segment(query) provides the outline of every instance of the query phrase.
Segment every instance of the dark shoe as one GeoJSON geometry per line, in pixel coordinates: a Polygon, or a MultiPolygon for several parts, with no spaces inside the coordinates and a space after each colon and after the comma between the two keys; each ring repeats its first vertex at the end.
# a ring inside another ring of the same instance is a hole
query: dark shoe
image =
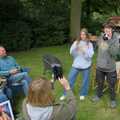
{"type": "Polygon", "coordinates": [[[111,109],[112,108],[116,108],[117,105],[115,100],[112,100],[110,104],[111,109]]]}
{"type": "Polygon", "coordinates": [[[97,95],[92,98],[92,102],[98,102],[100,100],[100,96],[99,98],[97,95]]]}

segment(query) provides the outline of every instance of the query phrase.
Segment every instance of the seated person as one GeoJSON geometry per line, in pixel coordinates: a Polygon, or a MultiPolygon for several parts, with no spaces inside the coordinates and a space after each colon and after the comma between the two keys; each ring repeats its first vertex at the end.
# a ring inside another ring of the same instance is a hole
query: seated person
{"type": "MultiPolygon", "coordinates": [[[[20,83],[22,84],[22,88],[25,95],[29,94],[28,93],[28,89],[29,83],[31,80],[31,78],[29,77],[27,72],[22,72],[21,69],[20,65],[18,65],[15,59],[11,56],[7,56],[7,54],[5,48],[2,46],[0,46],[0,76],[5,77],[6,77],[8,81],[7,80],[8,86],[6,87],[11,88],[14,83],[20,83]]],[[[8,92],[6,92],[8,96],[9,97],[13,96],[12,95],[12,91],[11,93],[9,89],[5,90],[8,92]]]]}
{"type": "Polygon", "coordinates": [[[5,101],[8,100],[8,99],[4,92],[6,83],[6,79],[4,79],[0,77],[0,103],[5,101]]]}
{"type": "Polygon", "coordinates": [[[70,88],[68,81],[63,77],[64,78],[59,79],[59,82],[62,86],[67,92],[66,95],[66,101],[60,101],[59,103],[55,103],[55,101],[54,97],[52,93],[53,92],[52,89],[51,82],[45,79],[46,78],[41,78],[37,80],[33,80],[30,85],[29,87],[29,91],[28,96],[23,102],[23,113],[25,120],[75,120],[76,106],[76,101],[74,96],[70,88]]]}
{"type": "Polygon", "coordinates": [[[2,90],[0,88],[0,103],[1,103],[8,100],[7,96],[6,96],[2,90]]]}

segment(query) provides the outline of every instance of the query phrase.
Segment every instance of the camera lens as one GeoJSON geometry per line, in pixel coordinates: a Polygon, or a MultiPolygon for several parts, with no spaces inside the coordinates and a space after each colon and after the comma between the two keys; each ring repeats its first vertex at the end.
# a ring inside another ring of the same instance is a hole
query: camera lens
{"type": "Polygon", "coordinates": [[[106,35],[104,32],[103,39],[103,40],[107,41],[108,39],[107,33],[106,35]]]}

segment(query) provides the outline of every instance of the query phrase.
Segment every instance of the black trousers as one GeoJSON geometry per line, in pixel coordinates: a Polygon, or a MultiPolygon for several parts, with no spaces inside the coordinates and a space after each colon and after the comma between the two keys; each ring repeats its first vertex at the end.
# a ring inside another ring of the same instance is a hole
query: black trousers
{"type": "Polygon", "coordinates": [[[110,98],[111,100],[115,100],[115,86],[117,79],[117,75],[116,71],[112,72],[105,72],[101,71],[98,69],[96,69],[96,76],[97,90],[97,96],[100,97],[103,95],[104,82],[105,80],[106,79],[108,83],[108,86],[110,94],[110,98]]]}

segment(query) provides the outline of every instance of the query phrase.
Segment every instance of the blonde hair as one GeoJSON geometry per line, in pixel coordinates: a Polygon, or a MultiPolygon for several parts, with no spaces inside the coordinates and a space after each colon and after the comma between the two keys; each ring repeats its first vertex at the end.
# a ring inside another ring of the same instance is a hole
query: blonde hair
{"type": "Polygon", "coordinates": [[[54,98],[52,93],[51,82],[47,80],[46,79],[41,77],[41,78],[37,80],[33,80],[30,85],[29,87],[29,91],[27,99],[27,103],[28,103],[34,106],[45,106],[52,105],[54,102],[54,98]]]}

